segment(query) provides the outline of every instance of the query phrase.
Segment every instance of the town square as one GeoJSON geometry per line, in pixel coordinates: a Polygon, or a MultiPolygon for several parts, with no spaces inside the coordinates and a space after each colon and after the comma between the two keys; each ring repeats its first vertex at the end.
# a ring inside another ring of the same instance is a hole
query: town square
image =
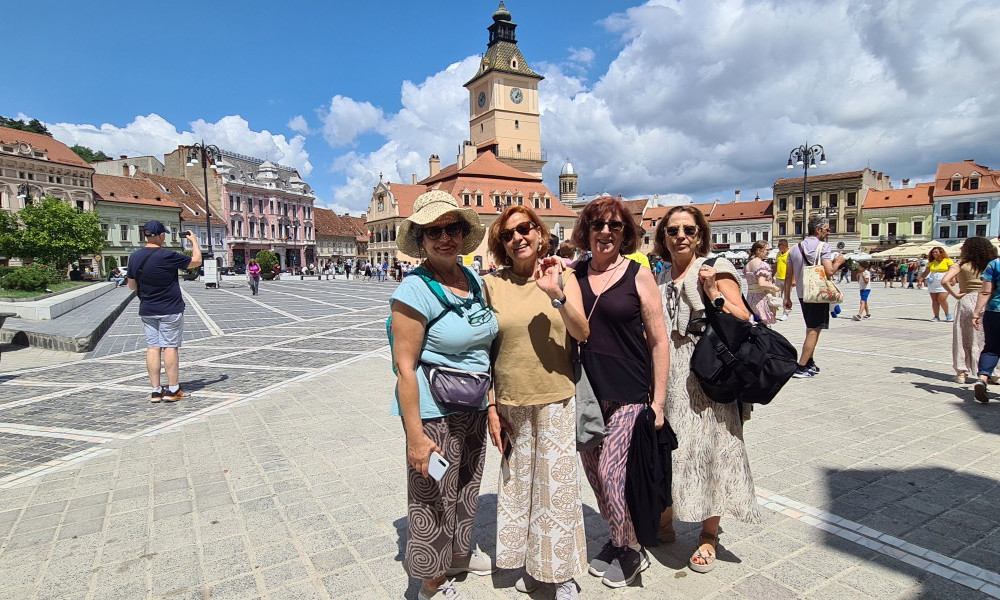
{"type": "Polygon", "coordinates": [[[288,4],[280,9],[252,0],[216,19],[194,18],[184,6],[17,7],[11,18],[44,23],[50,43],[7,50],[20,93],[0,97],[0,599],[356,599],[457,600],[499,598],[1000,599],[1000,373],[1000,178],[995,81],[1000,8],[978,2],[866,2],[623,0],[565,3],[288,4]],[[86,75],[64,70],[73,53],[85,60],[86,75]],[[50,88],[55,74],[76,79],[70,91],[50,88]],[[91,35],[86,54],[76,41],[82,24],[91,35]]]}

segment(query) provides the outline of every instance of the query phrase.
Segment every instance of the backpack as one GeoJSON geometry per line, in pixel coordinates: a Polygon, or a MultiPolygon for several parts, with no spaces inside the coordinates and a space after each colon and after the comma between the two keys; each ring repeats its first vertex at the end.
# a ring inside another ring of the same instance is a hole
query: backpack
{"type": "MultiPolygon", "coordinates": [[[[760,322],[746,321],[717,309],[702,290],[701,295],[705,308],[704,330],[693,351],[691,367],[706,395],[715,402],[728,403],[736,401],[745,403],[768,404],[791,377],[797,366],[797,351],[782,335],[760,322]]],[[[756,314],[741,294],[742,301],[751,314],[756,314]]],[[[710,266],[715,263],[712,259],[704,263],[710,266]]]]}
{"type": "MultiPolygon", "coordinates": [[[[477,278],[470,275],[468,270],[462,267],[469,285],[470,293],[469,298],[457,304],[449,300],[441,284],[434,279],[433,274],[421,265],[408,273],[403,277],[417,276],[425,283],[442,306],[443,311],[426,323],[425,332],[451,311],[462,317],[462,309],[477,303],[487,306],[482,290],[477,278]]],[[[393,344],[393,337],[391,329],[391,314],[386,320],[385,328],[390,348],[392,369],[394,374],[398,374],[392,354],[393,344]]]]}

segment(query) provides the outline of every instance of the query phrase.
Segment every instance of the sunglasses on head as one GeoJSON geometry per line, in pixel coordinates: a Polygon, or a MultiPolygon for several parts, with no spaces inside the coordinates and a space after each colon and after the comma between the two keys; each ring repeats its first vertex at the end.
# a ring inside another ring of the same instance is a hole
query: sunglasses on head
{"type": "Polygon", "coordinates": [[[601,220],[596,220],[588,222],[594,232],[599,232],[603,231],[606,225],[611,232],[622,231],[624,227],[624,223],[622,221],[614,220],[609,221],[601,220]]]}
{"type": "Polygon", "coordinates": [[[682,230],[685,236],[692,237],[696,235],[699,227],[691,225],[681,227],[677,226],[669,226],[665,228],[666,234],[670,237],[678,237],[682,230]]]}
{"type": "Polygon", "coordinates": [[[432,226],[423,228],[423,235],[432,240],[437,240],[441,238],[442,233],[446,233],[450,238],[454,238],[466,235],[466,224],[460,220],[443,226],[432,226]]]}
{"type": "Polygon", "coordinates": [[[513,240],[514,234],[515,231],[523,237],[528,235],[537,225],[535,222],[524,222],[512,228],[501,231],[499,235],[500,240],[505,243],[508,243],[513,240]]]}

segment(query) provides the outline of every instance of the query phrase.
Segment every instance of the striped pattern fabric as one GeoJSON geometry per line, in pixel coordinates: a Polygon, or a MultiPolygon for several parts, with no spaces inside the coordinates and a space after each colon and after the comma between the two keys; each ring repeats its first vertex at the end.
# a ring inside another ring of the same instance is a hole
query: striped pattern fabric
{"type": "Polygon", "coordinates": [[[471,548],[471,535],[484,467],[487,418],[486,411],[470,413],[460,413],[441,418],[423,420],[424,433],[441,448],[444,457],[450,464],[440,482],[430,477],[424,477],[408,464],[407,473],[408,513],[408,531],[405,557],[403,563],[405,571],[412,577],[426,580],[441,577],[450,566],[454,554],[467,555],[471,548]]]}
{"type": "Polygon", "coordinates": [[[600,512],[610,528],[611,543],[620,548],[636,541],[636,536],[625,498],[625,489],[627,458],[636,417],[645,408],[646,404],[617,404],[600,401],[605,417],[605,437],[602,444],[598,448],[580,452],[584,470],[597,499],[600,512]]]}

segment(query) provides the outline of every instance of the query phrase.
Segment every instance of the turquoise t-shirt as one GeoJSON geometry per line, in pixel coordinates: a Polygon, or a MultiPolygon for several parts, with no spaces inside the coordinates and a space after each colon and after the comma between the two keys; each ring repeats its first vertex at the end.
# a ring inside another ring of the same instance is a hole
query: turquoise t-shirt
{"type": "Polygon", "coordinates": [[[979,278],[984,281],[991,282],[993,286],[992,294],[985,307],[985,311],[1000,312],[1000,286],[998,280],[1000,277],[1000,259],[993,259],[988,265],[979,278]]]}
{"type": "MultiPolygon", "coordinates": [[[[466,309],[460,309],[462,316],[451,310],[427,331],[425,344],[420,360],[425,363],[478,372],[487,372],[490,368],[490,348],[499,328],[495,316],[489,308],[476,303],[466,309]]],[[[429,322],[440,315],[445,309],[424,281],[415,275],[405,277],[390,298],[390,310],[394,302],[401,302],[417,311],[429,322]]],[[[417,374],[420,398],[420,413],[422,419],[431,419],[449,415],[451,411],[444,410],[432,397],[424,369],[418,367],[417,374]]],[[[390,414],[401,417],[398,385],[390,414]]],[[[466,299],[456,295],[442,286],[451,302],[460,303],[466,299]]],[[[484,283],[479,275],[465,269],[470,274],[484,287],[484,283]]],[[[486,398],[482,406],[486,409],[486,398]]]]}

